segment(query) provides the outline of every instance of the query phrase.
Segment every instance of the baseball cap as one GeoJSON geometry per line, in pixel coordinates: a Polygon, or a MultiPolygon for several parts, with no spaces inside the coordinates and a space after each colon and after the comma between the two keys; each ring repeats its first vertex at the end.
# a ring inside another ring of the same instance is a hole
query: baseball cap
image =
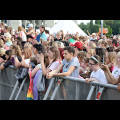
{"type": "Polygon", "coordinates": [[[33,24],[30,24],[26,27],[30,28],[28,27],[33,27],[33,24]]]}
{"type": "Polygon", "coordinates": [[[74,46],[78,48],[83,49],[83,44],[80,42],[76,42],[73,46],[74,46]]]}
{"type": "Polygon", "coordinates": [[[74,44],[72,43],[70,43],[70,46],[74,46],[74,44]]]}

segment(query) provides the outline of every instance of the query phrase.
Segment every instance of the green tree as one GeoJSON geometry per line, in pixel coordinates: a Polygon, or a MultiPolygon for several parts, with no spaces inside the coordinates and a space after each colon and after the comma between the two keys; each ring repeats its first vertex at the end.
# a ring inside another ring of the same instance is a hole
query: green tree
{"type": "Polygon", "coordinates": [[[111,29],[109,25],[108,29],[108,33],[106,33],[107,38],[111,38],[110,37],[112,34],[112,27],[111,29]]]}
{"type": "Polygon", "coordinates": [[[90,34],[92,34],[94,30],[93,24],[93,20],[90,20],[90,24],[89,29],[90,34]]]}
{"type": "Polygon", "coordinates": [[[87,30],[89,30],[89,22],[87,25],[82,22],[82,23],[78,25],[87,35],[87,30]]]}
{"type": "Polygon", "coordinates": [[[95,20],[95,24],[100,25],[101,25],[101,20],[95,20]]]}

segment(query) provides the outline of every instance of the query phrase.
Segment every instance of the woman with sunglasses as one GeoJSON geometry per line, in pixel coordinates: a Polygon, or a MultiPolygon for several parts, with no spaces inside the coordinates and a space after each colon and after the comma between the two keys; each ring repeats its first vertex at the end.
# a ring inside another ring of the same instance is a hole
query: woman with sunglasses
{"type": "Polygon", "coordinates": [[[100,57],[97,55],[92,56],[89,60],[89,66],[91,70],[93,70],[90,76],[90,78],[87,78],[85,79],[87,83],[90,83],[92,81],[101,82],[99,83],[107,84],[108,82],[105,75],[104,71],[100,68],[100,57]]]}

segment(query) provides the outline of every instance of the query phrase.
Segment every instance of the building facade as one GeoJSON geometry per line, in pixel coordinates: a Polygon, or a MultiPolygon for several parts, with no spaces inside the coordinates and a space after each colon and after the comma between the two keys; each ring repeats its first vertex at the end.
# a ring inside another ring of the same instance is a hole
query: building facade
{"type": "MultiPolygon", "coordinates": [[[[50,28],[54,26],[54,20],[0,20],[0,22],[3,22],[9,26],[10,26],[14,29],[16,30],[18,26],[22,26],[22,27],[26,28],[29,23],[32,23],[34,28],[35,29],[39,29],[40,24],[41,25],[45,25],[43,26],[50,28]]],[[[76,24],[77,24],[77,20],[73,20],[76,24]]]]}

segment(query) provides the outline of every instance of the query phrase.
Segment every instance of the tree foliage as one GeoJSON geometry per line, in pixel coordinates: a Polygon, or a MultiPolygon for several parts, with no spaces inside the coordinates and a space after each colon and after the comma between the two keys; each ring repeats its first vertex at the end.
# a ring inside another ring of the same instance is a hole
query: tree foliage
{"type": "MultiPolygon", "coordinates": [[[[95,24],[93,24],[93,20],[90,20],[90,23],[86,24],[82,23],[78,26],[87,34],[87,29],[91,35],[93,33],[98,33],[99,32],[99,28],[101,28],[101,20],[95,20],[95,24]]],[[[115,35],[120,34],[120,20],[104,20],[103,25],[103,27],[109,29],[107,28],[112,29],[112,34],[115,35]]]]}

